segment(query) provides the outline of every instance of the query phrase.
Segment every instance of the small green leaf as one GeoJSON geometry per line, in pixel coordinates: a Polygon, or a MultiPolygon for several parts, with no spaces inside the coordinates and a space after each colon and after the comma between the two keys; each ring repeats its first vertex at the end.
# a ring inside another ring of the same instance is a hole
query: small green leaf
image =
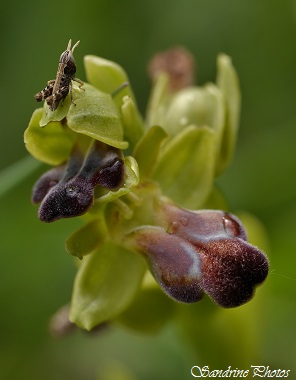
{"type": "Polygon", "coordinates": [[[145,134],[136,146],[134,152],[134,156],[138,163],[140,170],[141,179],[150,178],[158,159],[161,145],[164,140],[167,137],[167,133],[161,127],[157,126],[153,126],[147,130],[145,134]]]}
{"type": "Polygon", "coordinates": [[[75,134],[68,128],[59,122],[49,122],[46,128],[41,128],[39,124],[44,112],[44,108],[40,108],[35,110],[30,120],[29,125],[24,134],[24,141],[27,149],[33,157],[47,164],[55,166],[61,164],[67,160],[70,154],[75,138],[75,134]]]}
{"type": "Polygon", "coordinates": [[[209,194],[212,188],[215,168],[215,138],[214,131],[208,127],[197,128],[194,126],[188,126],[181,132],[171,139],[164,147],[153,177],[160,185],[165,195],[169,197],[178,204],[186,208],[198,208],[205,200],[209,194]]]}
{"type": "Polygon", "coordinates": [[[84,84],[85,91],[78,90],[77,96],[75,99],[75,103],[70,106],[67,118],[67,125],[74,131],[88,136],[120,149],[125,149],[128,147],[128,143],[123,140],[123,129],[120,118],[119,112],[111,96],[96,89],[92,86],[84,84]]]}
{"type": "Polygon", "coordinates": [[[70,321],[83,329],[90,330],[97,325],[105,321],[115,317],[128,307],[138,291],[146,266],[144,259],[141,256],[126,250],[114,244],[108,240],[101,249],[84,258],[82,262],[75,280],[70,313],[70,321]]]}
{"type": "Polygon", "coordinates": [[[241,99],[238,76],[232,64],[230,57],[224,54],[219,54],[217,61],[218,72],[216,81],[219,88],[223,94],[226,112],[225,124],[221,149],[220,160],[220,166],[219,171],[222,172],[229,163],[232,158],[236,142],[237,134],[239,123],[241,99]]]}
{"type": "Polygon", "coordinates": [[[65,243],[65,247],[67,251],[74,256],[76,256],[81,259],[86,255],[93,252],[95,250],[100,246],[103,245],[106,239],[107,233],[106,227],[102,216],[101,218],[92,220],[76,231],[69,236],[65,243]]]}

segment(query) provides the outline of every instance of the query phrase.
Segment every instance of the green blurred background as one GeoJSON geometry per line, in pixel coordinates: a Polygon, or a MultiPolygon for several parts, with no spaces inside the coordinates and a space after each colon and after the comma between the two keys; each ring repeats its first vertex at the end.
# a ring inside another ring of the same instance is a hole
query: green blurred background
{"type": "MultiPolygon", "coordinates": [[[[271,263],[270,275],[265,285],[258,290],[258,301],[252,301],[261,311],[252,313],[253,307],[246,309],[246,322],[259,326],[257,336],[261,343],[249,342],[248,350],[260,351],[254,363],[246,361],[247,365],[262,365],[291,370],[289,378],[296,379],[296,290],[295,222],[296,208],[295,196],[296,178],[295,151],[296,129],[296,74],[296,0],[184,0],[114,1],[110,0],[58,1],[32,1],[26,2],[7,2],[1,6],[0,104],[1,114],[0,171],[27,155],[22,141],[23,133],[36,106],[33,95],[55,76],[58,57],[65,48],[69,39],[82,41],[75,52],[78,78],[85,79],[82,62],[84,54],[96,54],[120,63],[128,73],[142,111],[145,111],[150,85],[146,70],[148,59],[157,51],[181,44],[188,48],[195,56],[198,64],[197,80],[199,84],[215,79],[217,54],[222,51],[230,55],[239,74],[243,96],[241,125],[235,158],[228,170],[218,181],[229,201],[232,210],[248,210],[264,222],[270,240],[268,252],[271,263]]],[[[48,333],[48,321],[52,313],[69,300],[76,269],[72,259],[64,250],[64,239],[78,224],[78,220],[64,220],[47,226],[38,221],[35,208],[30,203],[31,186],[42,170],[37,169],[28,179],[9,191],[0,200],[1,239],[0,244],[0,379],[95,379],[112,380],[191,379],[190,368],[200,363],[198,352],[203,352],[203,341],[214,348],[207,353],[204,364],[213,363],[214,368],[226,368],[236,362],[219,360],[220,354],[216,347],[230,346],[226,335],[225,341],[216,341],[209,322],[204,326],[201,339],[196,335],[196,350],[191,351],[184,337],[178,334],[173,323],[156,336],[147,336],[116,328],[91,337],[81,331],[61,340],[53,339],[48,333]]],[[[245,341],[238,338],[232,354],[246,351],[245,341]]],[[[200,327],[202,320],[196,315],[196,325],[200,327]]],[[[222,318],[232,318],[232,310],[222,318]]]]}

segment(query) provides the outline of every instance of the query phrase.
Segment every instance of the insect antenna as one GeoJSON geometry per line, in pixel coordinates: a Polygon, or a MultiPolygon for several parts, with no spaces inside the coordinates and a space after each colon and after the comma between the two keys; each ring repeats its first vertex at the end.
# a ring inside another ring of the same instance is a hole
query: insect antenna
{"type": "Polygon", "coordinates": [[[71,49],[72,40],[70,39],[68,43],[67,48],[66,50],[70,51],[71,49]]]}
{"type": "MultiPolygon", "coordinates": [[[[78,45],[80,42],[80,40],[78,40],[74,45],[71,50],[71,51],[73,55],[74,50],[78,45]]],[[[71,41],[70,39],[69,43],[71,41]]]]}

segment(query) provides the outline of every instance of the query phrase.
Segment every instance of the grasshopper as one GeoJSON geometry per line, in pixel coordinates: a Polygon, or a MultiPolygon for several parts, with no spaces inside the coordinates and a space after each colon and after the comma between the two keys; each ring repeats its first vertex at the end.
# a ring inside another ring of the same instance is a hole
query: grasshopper
{"type": "Polygon", "coordinates": [[[71,44],[72,42],[70,38],[67,48],[60,56],[59,63],[56,78],[47,82],[47,86],[42,90],[35,95],[35,99],[39,102],[45,100],[48,105],[50,110],[52,111],[56,110],[60,102],[65,99],[70,91],[72,102],[75,104],[72,99],[72,80],[78,82],[80,89],[84,83],[79,79],[75,77],[76,70],[76,66],[73,54],[75,48],[76,48],[80,41],[77,41],[71,49],[71,44]]]}

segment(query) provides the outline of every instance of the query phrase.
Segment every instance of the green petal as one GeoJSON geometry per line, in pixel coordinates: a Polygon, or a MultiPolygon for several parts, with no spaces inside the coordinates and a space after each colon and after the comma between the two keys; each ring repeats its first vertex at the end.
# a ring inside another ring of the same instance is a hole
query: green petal
{"type": "Polygon", "coordinates": [[[138,185],[139,181],[139,170],[137,162],[132,156],[128,156],[124,158],[125,164],[125,174],[124,187],[130,189],[135,186],[138,185]]]}
{"type": "Polygon", "coordinates": [[[136,294],[140,285],[146,266],[144,259],[140,256],[115,245],[109,240],[101,249],[84,258],[82,262],[75,280],[70,313],[70,321],[82,328],[89,330],[101,323],[115,317],[125,309],[129,305],[136,294]]]}
{"type": "Polygon", "coordinates": [[[40,121],[44,113],[44,108],[35,110],[30,120],[29,125],[24,134],[24,141],[27,149],[33,157],[47,164],[55,166],[61,164],[67,160],[72,148],[75,138],[75,134],[70,130],[59,122],[50,122],[46,128],[40,128],[40,121]]]}
{"type": "Polygon", "coordinates": [[[144,133],[143,122],[142,118],[133,100],[130,96],[125,96],[123,99],[123,104],[121,108],[122,117],[122,121],[124,129],[124,137],[128,140],[131,150],[133,148],[144,133]]]}
{"type": "Polygon", "coordinates": [[[65,247],[68,252],[73,255],[81,259],[86,255],[93,252],[95,250],[100,246],[103,245],[106,239],[107,233],[105,225],[103,218],[95,219],[90,222],[86,224],[81,228],[76,231],[69,236],[65,243],[65,247]]]}
{"type": "Polygon", "coordinates": [[[194,126],[189,126],[180,133],[171,139],[165,146],[153,176],[156,181],[158,181],[165,195],[169,197],[182,207],[195,209],[199,207],[205,200],[211,191],[213,182],[215,166],[215,153],[214,148],[215,136],[213,130],[207,127],[197,128],[194,126]]]}
{"type": "Polygon", "coordinates": [[[164,140],[167,137],[167,133],[161,127],[157,126],[153,126],[147,130],[145,134],[136,146],[134,152],[134,156],[138,163],[140,170],[141,179],[150,178],[158,159],[161,145],[164,140]]]}
{"type": "MultiPolygon", "coordinates": [[[[103,58],[92,55],[86,55],[84,58],[84,64],[86,73],[87,81],[103,92],[111,94],[113,93],[125,83],[129,82],[128,76],[122,67],[116,63],[103,58]]],[[[113,98],[119,109],[122,104],[122,98],[127,95],[132,97],[135,102],[135,98],[131,88],[131,86],[126,86],[113,98]]]]}
{"type": "Polygon", "coordinates": [[[169,82],[169,78],[167,74],[161,73],[163,74],[159,75],[153,85],[150,98],[148,104],[146,116],[146,127],[149,128],[155,125],[159,125],[163,126],[168,106],[172,96],[170,94],[168,88],[169,82]]]}
{"type": "Polygon", "coordinates": [[[232,158],[236,142],[237,134],[239,123],[241,99],[238,76],[232,64],[230,57],[220,53],[217,60],[217,66],[218,70],[217,79],[217,85],[220,89],[224,97],[224,100],[226,112],[226,116],[225,125],[222,144],[220,158],[220,166],[219,171],[222,172],[229,163],[232,158]]]}
{"type": "Polygon", "coordinates": [[[123,129],[120,118],[119,112],[110,95],[102,92],[89,85],[84,84],[85,91],[76,89],[75,103],[70,106],[67,118],[68,126],[74,131],[88,136],[120,149],[125,149],[128,147],[128,143],[123,140],[123,129]]]}

